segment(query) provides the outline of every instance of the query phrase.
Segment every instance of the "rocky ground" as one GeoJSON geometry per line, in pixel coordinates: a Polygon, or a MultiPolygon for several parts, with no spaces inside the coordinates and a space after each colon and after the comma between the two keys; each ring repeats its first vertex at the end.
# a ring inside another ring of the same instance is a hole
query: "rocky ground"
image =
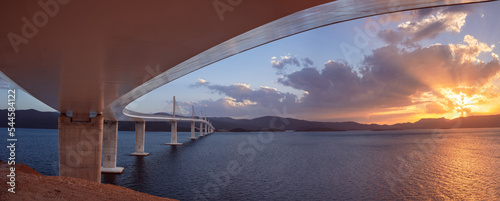
{"type": "Polygon", "coordinates": [[[56,176],[46,176],[42,175],[26,165],[22,164],[16,164],[16,183],[15,194],[7,191],[9,185],[7,184],[9,171],[9,165],[0,161],[0,178],[2,189],[0,189],[0,200],[85,200],[118,200],[122,201],[127,200],[172,200],[174,199],[163,198],[139,192],[126,188],[109,184],[102,184],[81,179],[56,176]]]}

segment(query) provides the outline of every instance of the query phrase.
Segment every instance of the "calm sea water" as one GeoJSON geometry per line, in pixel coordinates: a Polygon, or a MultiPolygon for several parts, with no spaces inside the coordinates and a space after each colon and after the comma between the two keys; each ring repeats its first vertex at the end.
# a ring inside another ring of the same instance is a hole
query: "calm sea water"
{"type": "MultiPolygon", "coordinates": [[[[498,200],[500,196],[500,129],[489,129],[408,130],[404,131],[297,132],[264,134],[254,133],[218,133],[193,141],[188,140],[189,133],[179,133],[179,141],[185,145],[177,148],[162,144],[169,141],[170,132],[147,132],[145,150],[152,154],[145,157],[128,156],[135,150],[135,132],[119,132],[117,165],[126,168],[121,175],[103,174],[102,182],[122,186],[146,193],[183,200],[203,199],[226,200],[390,200],[398,199],[417,200],[477,199],[482,200],[498,200]]],[[[18,161],[28,165],[45,175],[58,175],[57,130],[43,129],[17,129],[18,141],[16,153],[18,161]]],[[[1,152],[1,159],[5,161],[8,153],[4,147],[1,152]]],[[[2,136],[7,136],[6,129],[2,129],[2,136]]],[[[2,139],[2,148],[7,143],[2,139]]]]}

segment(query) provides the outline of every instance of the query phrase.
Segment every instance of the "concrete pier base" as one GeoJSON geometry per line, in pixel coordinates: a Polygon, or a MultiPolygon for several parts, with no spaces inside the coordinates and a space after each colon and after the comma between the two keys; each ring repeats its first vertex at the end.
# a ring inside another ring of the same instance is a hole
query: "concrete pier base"
{"type": "Polygon", "coordinates": [[[182,143],[178,143],[177,140],[177,121],[173,121],[171,124],[171,142],[169,143],[165,143],[165,145],[178,146],[182,145],[182,143]]]}
{"type": "Polygon", "coordinates": [[[149,153],[143,153],[136,152],[129,154],[132,156],[147,156],[151,154],[149,153]]]}
{"type": "Polygon", "coordinates": [[[205,124],[205,130],[204,128],[205,135],[206,135],[210,134],[207,132],[208,128],[208,124],[205,124]]]}
{"type": "Polygon", "coordinates": [[[88,118],[88,121],[77,122],[73,122],[71,117],[61,114],[58,119],[59,169],[59,176],[64,176],[69,177],[80,178],[101,183],[101,166],[102,154],[103,132],[103,118],[100,114],[92,118],[88,118]]]}
{"type": "Polygon", "coordinates": [[[150,154],[144,152],[145,134],[145,122],[143,121],[141,122],[137,122],[135,123],[136,141],[136,150],[135,152],[130,154],[132,156],[146,156],[150,154]]]}
{"type": "Polygon", "coordinates": [[[101,173],[112,174],[121,174],[124,170],[124,168],[122,167],[111,168],[107,168],[101,167],[101,173]]]}
{"type": "Polygon", "coordinates": [[[184,144],[182,143],[165,143],[164,145],[176,146],[180,146],[184,144]]]}
{"type": "Polygon", "coordinates": [[[191,136],[187,139],[195,140],[199,138],[196,138],[195,133],[195,122],[191,122],[191,136]]]}
{"type": "Polygon", "coordinates": [[[116,167],[117,155],[117,148],[118,126],[118,121],[104,121],[103,130],[103,140],[102,157],[103,161],[102,162],[101,173],[108,173],[119,174],[123,172],[124,168],[122,167],[116,167]]]}

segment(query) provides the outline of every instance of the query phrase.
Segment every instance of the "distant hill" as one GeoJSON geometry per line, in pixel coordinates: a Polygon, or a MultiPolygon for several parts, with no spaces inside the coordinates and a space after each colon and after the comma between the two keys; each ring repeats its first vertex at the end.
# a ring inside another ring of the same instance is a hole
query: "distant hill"
{"type": "MultiPolygon", "coordinates": [[[[16,110],[15,128],[34,128],[57,129],[58,127],[58,116],[61,115],[57,112],[43,112],[31,109],[29,110],[16,110]]],[[[166,122],[148,122],[146,128],[147,131],[170,131],[170,123],[166,122]]],[[[135,122],[119,122],[119,130],[126,131],[135,131],[135,122]]],[[[0,127],[7,127],[8,120],[7,119],[8,110],[0,110],[0,116],[4,116],[6,118],[0,118],[0,127]]],[[[188,123],[181,124],[181,122],[178,126],[179,131],[191,131],[188,123]]]]}
{"type": "Polygon", "coordinates": [[[344,122],[322,122],[301,120],[290,118],[284,118],[268,116],[252,119],[235,119],[224,117],[220,118],[216,117],[210,118],[213,124],[217,128],[223,128],[229,130],[239,128],[249,130],[269,130],[271,127],[275,129],[280,128],[279,130],[313,131],[334,131],[357,130],[390,130],[413,129],[437,129],[460,128],[479,128],[500,127],[500,115],[487,115],[483,116],[476,116],[462,117],[450,120],[444,118],[426,119],[422,119],[414,123],[402,123],[391,125],[367,124],[362,124],[350,121],[344,122]]]}
{"type": "MultiPolygon", "coordinates": [[[[211,117],[210,119],[213,125],[218,129],[222,129],[236,132],[255,131],[283,131],[287,130],[304,131],[334,131],[357,130],[388,130],[411,129],[433,129],[462,128],[477,128],[500,127],[500,115],[487,115],[485,116],[478,116],[462,117],[450,120],[445,118],[423,119],[413,123],[400,123],[392,125],[366,124],[362,124],[350,121],[342,122],[323,122],[302,120],[290,118],[284,118],[272,116],[267,116],[251,119],[235,119],[227,117],[211,117]]],[[[42,112],[35,110],[16,110],[15,128],[42,128],[57,129],[57,124],[58,112],[42,112]]],[[[146,131],[170,131],[170,122],[147,122],[146,131]]],[[[124,131],[132,131],[136,128],[134,122],[119,122],[119,130],[124,131]]],[[[0,110],[0,117],[3,116],[6,118],[0,118],[0,127],[7,127],[7,110],[0,110]]],[[[190,122],[179,122],[178,127],[179,131],[190,131],[190,122]]]]}
{"type": "MultiPolygon", "coordinates": [[[[35,110],[32,109],[28,110],[15,110],[15,123],[14,127],[17,128],[53,128],[57,129],[58,125],[58,120],[59,112],[42,112],[35,110]]],[[[8,110],[0,110],[0,127],[7,127],[8,121],[7,116],[8,110]]]]}

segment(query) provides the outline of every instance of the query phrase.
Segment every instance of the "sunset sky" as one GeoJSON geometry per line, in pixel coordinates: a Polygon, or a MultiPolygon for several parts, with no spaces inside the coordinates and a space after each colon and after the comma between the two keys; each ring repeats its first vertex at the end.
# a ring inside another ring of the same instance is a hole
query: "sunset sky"
{"type": "MultiPolygon", "coordinates": [[[[454,118],[461,116],[492,114],[500,114],[500,67],[498,46],[500,42],[499,2],[485,3],[411,11],[356,20],[312,30],[265,45],[226,59],[189,74],[153,91],[132,103],[127,108],[142,112],[172,112],[172,96],[176,96],[181,113],[189,115],[191,106],[195,105],[196,115],[201,110],[209,116],[225,116],[237,118],[253,118],[268,115],[276,115],[275,111],[293,118],[324,121],[355,121],[363,123],[375,123],[390,124],[402,122],[413,122],[423,118],[435,118],[439,117],[454,118]]],[[[52,110],[31,98],[26,98],[20,109],[32,108],[48,111],[52,110]]]]}

